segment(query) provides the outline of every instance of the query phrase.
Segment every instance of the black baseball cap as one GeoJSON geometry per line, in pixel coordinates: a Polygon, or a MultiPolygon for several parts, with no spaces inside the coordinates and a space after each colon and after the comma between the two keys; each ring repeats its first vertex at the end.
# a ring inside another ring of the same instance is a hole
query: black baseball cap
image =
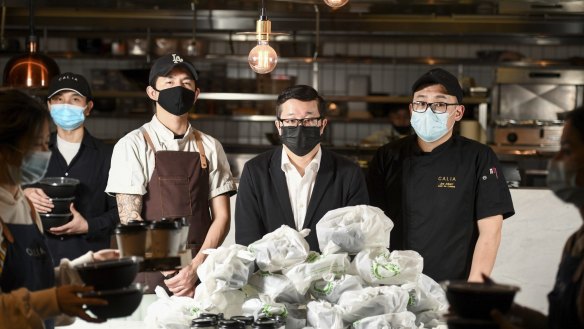
{"type": "Polygon", "coordinates": [[[198,79],[198,75],[196,70],[194,66],[188,61],[183,60],[183,58],[177,54],[174,53],[165,55],[157,59],[154,63],[150,71],[149,76],[149,82],[150,86],[155,86],[156,78],[162,76],[166,76],[174,67],[179,66],[183,66],[191,73],[192,77],[196,80],[198,79]]]}
{"type": "Polygon", "coordinates": [[[461,103],[463,98],[463,92],[457,78],[446,70],[439,68],[434,68],[427,72],[417,79],[412,86],[412,93],[414,93],[418,90],[423,86],[438,84],[442,85],[446,90],[448,94],[456,97],[459,103],[461,103]]]}
{"type": "Polygon", "coordinates": [[[82,96],[87,98],[88,102],[93,99],[91,89],[86,79],[81,75],[69,72],[67,72],[54,77],[51,81],[48,87],[48,99],[49,99],[59,92],[66,90],[73,91],[82,96]]]}

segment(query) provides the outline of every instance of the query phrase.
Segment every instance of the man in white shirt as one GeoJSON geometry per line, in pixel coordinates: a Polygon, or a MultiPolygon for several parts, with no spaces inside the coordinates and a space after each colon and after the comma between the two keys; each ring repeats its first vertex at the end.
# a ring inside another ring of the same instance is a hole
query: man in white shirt
{"type": "Polygon", "coordinates": [[[187,217],[190,225],[188,243],[194,257],[190,265],[183,268],[171,278],[165,277],[160,273],[145,273],[144,280],[152,291],[158,285],[165,286],[176,296],[193,296],[197,278],[196,270],[207,256],[197,251],[220,246],[229,230],[230,218],[230,196],[236,193],[236,188],[225,153],[219,141],[193,128],[189,122],[188,115],[200,92],[196,84],[198,74],[193,65],[176,54],[168,54],[158,59],[151,68],[149,85],[146,90],[148,97],[156,102],[156,112],[150,122],[124,136],[115,146],[106,192],[116,194],[120,220],[124,224],[131,220],[158,220],[171,217],[187,217]]]}
{"type": "Polygon", "coordinates": [[[327,124],[325,116],[325,101],[311,86],[297,85],[286,89],[280,94],[276,103],[276,126],[283,144],[250,160],[245,164],[240,181],[235,212],[235,238],[237,243],[247,246],[283,225],[287,225],[296,229],[310,228],[311,232],[306,238],[312,251],[319,251],[316,233],[316,224],[328,211],[342,207],[369,203],[364,176],[359,166],[344,157],[322,148],[320,144],[321,137],[327,124]]]}

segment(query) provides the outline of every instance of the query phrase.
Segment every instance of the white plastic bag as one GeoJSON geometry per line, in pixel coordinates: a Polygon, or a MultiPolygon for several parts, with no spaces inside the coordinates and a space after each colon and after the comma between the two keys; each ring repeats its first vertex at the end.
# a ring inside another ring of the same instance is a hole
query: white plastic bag
{"type": "Polygon", "coordinates": [[[296,303],[305,304],[307,300],[307,294],[302,294],[297,291],[291,280],[284,275],[260,271],[256,271],[250,278],[248,282],[249,285],[254,288],[260,293],[268,295],[273,300],[277,302],[296,303]]]}
{"type": "MultiPolygon", "coordinates": [[[[419,327],[415,324],[415,317],[413,313],[406,311],[404,312],[396,313],[392,313],[368,317],[364,318],[353,323],[352,328],[357,329],[391,328],[392,329],[415,329],[419,327]]],[[[422,326],[418,328],[423,328],[422,326]]]]}
{"type": "Polygon", "coordinates": [[[383,248],[365,249],[358,253],[351,264],[349,273],[360,276],[364,281],[370,284],[401,285],[410,282],[416,282],[423,269],[423,259],[417,252],[410,250],[397,250],[390,253],[389,250],[383,248]]]}
{"type": "Polygon", "coordinates": [[[188,297],[173,296],[169,297],[165,290],[162,287],[158,286],[154,289],[158,299],[148,306],[144,322],[147,328],[157,329],[159,328],[182,329],[189,329],[192,319],[197,318],[202,311],[201,305],[192,298],[188,297]]]}
{"type": "Polygon", "coordinates": [[[342,311],[340,307],[329,303],[324,301],[312,301],[307,304],[307,314],[308,322],[313,328],[318,329],[343,329],[344,327],[342,316],[342,311]]]}
{"type": "Polygon", "coordinates": [[[448,312],[448,302],[446,298],[445,292],[440,285],[431,278],[424,274],[421,274],[417,282],[402,285],[403,288],[409,291],[410,297],[410,302],[407,309],[416,315],[416,320],[417,324],[424,323],[427,327],[430,322],[431,324],[441,323],[442,315],[448,312]]]}
{"type": "Polygon", "coordinates": [[[270,297],[266,295],[260,294],[259,298],[255,298],[249,299],[244,302],[242,306],[242,314],[245,316],[252,316],[256,319],[262,316],[272,317],[277,316],[281,316],[285,318],[288,316],[288,310],[284,303],[277,303],[273,301],[270,297]]]}
{"type": "Polygon", "coordinates": [[[312,282],[321,279],[325,276],[330,274],[339,275],[345,274],[349,269],[350,264],[348,256],[346,253],[324,255],[320,255],[315,252],[311,252],[306,262],[282,269],[282,273],[292,281],[299,293],[304,294],[307,292],[312,282]]]}
{"type": "Polygon", "coordinates": [[[339,299],[338,304],[343,309],[342,317],[346,324],[350,324],[357,320],[372,316],[390,313],[397,313],[406,311],[409,298],[409,295],[407,291],[398,286],[382,286],[378,287],[366,287],[361,290],[349,291],[343,293],[339,299]]]}
{"type": "Polygon", "coordinates": [[[326,275],[323,279],[312,282],[310,286],[309,291],[313,297],[333,303],[337,303],[342,293],[352,290],[359,290],[363,288],[363,280],[357,276],[346,274],[339,277],[332,275],[326,275]]]}
{"type": "Polygon", "coordinates": [[[199,285],[196,289],[194,299],[200,307],[201,310],[206,313],[224,313],[225,317],[228,318],[235,315],[241,315],[242,306],[247,296],[243,291],[231,289],[223,290],[216,288],[216,281],[210,280],[199,285]]]}
{"type": "Polygon", "coordinates": [[[304,238],[310,233],[310,229],[305,229],[300,232],[283,224],[281,227],[272,232],[267,234],[261,239],[249,245],[248,248],[255,256],[258,267],[263,271],[274,272],[279,271],[286,267],[292,266],[303,262],[307,258],[309,251],[309,247],[308,243],[304,238]]]}
{"type": "Polygon", "coordinates": [[[376,207],[364,205],[351,206],[335,209],[328,212],[320,219],[316,225],[317,235],[320,250],[323,254],[327,254],[341,252],[346,252],[350,254],[355,254],[366,248],[384,247],[388,249],[390,241],[390,232],[394,225],[392,221],[386,216],[382,210],[376,207]]]}
{"type": "Polygon", "coordinates": [[[242,287],[246,284],[254,269],[254,261],[255,257],[253,253],[249,252],[245,246],[235,244],[228,247],[220,247],[216,249],[209,249],[202,251],[208,255],[204,262],[197,268],[197,274],[200,280],[204,282],[211,280],[215,280],[222,283],[218,284],[225,289],[238,289],[242,287]]]}

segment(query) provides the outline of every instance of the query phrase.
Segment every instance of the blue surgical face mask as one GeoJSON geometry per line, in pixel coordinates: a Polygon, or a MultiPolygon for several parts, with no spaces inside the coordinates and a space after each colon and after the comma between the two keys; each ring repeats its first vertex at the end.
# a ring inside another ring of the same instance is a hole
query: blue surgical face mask
{"type": "Polygon", "coordinates": [[[71,131],[81,126],[85,120],[84,107],[68,104],[52,104],[50,107],[50,113],[52,118],[56,125],[60,127],[65,130],[71,131]]]}
{"type": "Polygon", "coordinates": [[[584,206],[584,187],[581,187],[576,184],[577,171],[569,168],[565,165],[565,162],[556,160],[550,160],[548,168],[548,174],[546,179],[547,185],[554,193],[559,198],[564,202],[574,204],[579,208],[584,206]]]}
{"type": "Polygon", "coordinates": [[[27,185],[36,183],[42,179],[46,173],[49,163],[51,155],[51,151],[34,151],[25,157],[20,168],[10,166],[9,174],[11,175],[12,180],[16,183],[27,185]]]}
{"type": "Polygon", "coordinates": [[[448,127],[447,124],[449,117],[453,114],[449,114],[446,112],[437,114],[427,108],[423,113],[412,111],[411,124],[417,135],[419,137],[426,142],[431,143],[443,137],[452,127],[448,127]]]}

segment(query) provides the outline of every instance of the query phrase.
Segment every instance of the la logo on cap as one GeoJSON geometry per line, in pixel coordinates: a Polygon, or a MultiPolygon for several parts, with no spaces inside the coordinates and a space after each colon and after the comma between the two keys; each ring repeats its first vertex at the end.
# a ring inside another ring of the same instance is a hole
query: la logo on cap
{"type": "Polygon", "coordinates": [[[173,60],[174,63],[176,64],[184,61],[183,60],[180,56],[179,56],[176,54],[172,54],[173,60]]]}

